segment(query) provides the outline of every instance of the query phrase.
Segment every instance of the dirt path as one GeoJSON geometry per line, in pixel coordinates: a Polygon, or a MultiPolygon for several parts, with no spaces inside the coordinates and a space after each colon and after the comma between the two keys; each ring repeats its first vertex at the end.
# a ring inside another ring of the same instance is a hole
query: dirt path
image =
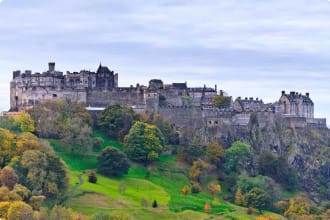
{"type": "Polygon", "coordinates": [[[60,203],[61,204],[62,204],[71,197],[72,197],[72,196],[79,186],[80,187],[84,182],[82,177],[83,175],[83,173],[81,173],[80,175],[79,173],[78,180],[79,178],[79,183],[70,190],[65,197],[60,203]]]}

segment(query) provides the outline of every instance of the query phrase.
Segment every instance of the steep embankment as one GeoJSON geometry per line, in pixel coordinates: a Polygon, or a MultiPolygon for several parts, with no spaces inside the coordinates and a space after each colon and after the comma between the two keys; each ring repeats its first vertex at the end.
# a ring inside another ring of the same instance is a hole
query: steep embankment
{"type": "Polygon", "coordinates": [[[241,139],[250,144],[254,151],[255,155],[253,169],[255,173],[259,170],[260,158],[267,153],[285,159],[289,167],[295,170],[297,174],[301,188],[308,193],[311,199],[317,203],[322,199],[330,199],[330,134],[329,129],[325,128],[298,127],[290,127],[284,119],[279,117],[275,117],[270,120],[264,120],[261,115],[255,114],[251,116],[249,127],[244,129],[235,127],[226,128],[226,133],[221,138],[226,141],[231,141],[227,139],[241,139]]]}

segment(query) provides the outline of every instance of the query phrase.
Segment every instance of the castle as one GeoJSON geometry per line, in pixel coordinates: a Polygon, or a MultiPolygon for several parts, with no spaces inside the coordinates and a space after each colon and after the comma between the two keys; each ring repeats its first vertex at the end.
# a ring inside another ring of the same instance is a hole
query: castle
{"type": "Polygon", "coordinates": [[[320,119],[314,118],[314,104],[310,97],[309,92],[304,95],[296,92],[291,92],[287,94],[283,90],[279,100],[273,103],[265,103],[260,99],[238,97],[234,102],[231,97],[226,97],[221,89],[218,93],[217,85],[213,88],[207,87],[188,87],[186,82],[180,83],[164,84],[162,80],[156,79],[150,80],[148,86],[139,85],[127,87],[118,87],[118,74],[111,70],[107,67],[100,64],[96,72],[82,70],[79,72],[71,72],[67,71],[66,74],[55,69],[55,63],[48,63],[48,70],[42,73],[32,73],[29,69],[24,72],[18,71],[13,71],[13,78],[10,84],[10,111],[17,111],[30,107],[44,100],[55,99],[66,99],[75,102],[81,102],[87,107],[99,107],[103,108],[110,104],[117,103],[123,105],[128,105],[132,106],[134,110],[157,114],[167,118],[178,126],[184,128],[190,127],[203,130],[202,128],[216,128],[224,125],[237,126],[248,126],[252,114],[264,115],[259,120],[270,120],[275,116],[279,116],[285,120],[290,127],[313,127],[326,128],[326,119],[320,119]],[[228,106],[220,108],[216,107],[213,102],[216,97],[225,97],[231,100],[228,106]]]}

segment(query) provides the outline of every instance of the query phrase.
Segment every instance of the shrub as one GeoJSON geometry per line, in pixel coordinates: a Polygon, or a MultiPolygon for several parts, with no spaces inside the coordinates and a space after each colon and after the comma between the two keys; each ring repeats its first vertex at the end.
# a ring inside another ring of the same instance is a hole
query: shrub
{"type": "Polygon", "coordinates": [[[154,208],[157,208],[158,206],[158,204],[156,200],[154,200],[152,204],[153,209],[154,208]]]}
{"type": "Polygon", "coordinates": [[[88,175],[88,182],[92,183],[96,183],[97,181],[97,177],[95,171],[90,171],[88,175]]]}
{"type": "Polygon", "coordinates": [[[112,147],[108,147],[102,151],[101,155],[98,156],[97,168],[98,172],[107,176],[119,176],[128,172],[130,165],[126,155],[124,153],[117,149],[112,147]]]}
{"type": "Polygon", "coordinates": [[[202,189],[200,183],[194,181],[193,183],[192,181],[192,185],[191,192],[193,193],[197,193],[201,192],[202,189]]]}
{"type": "Polygon", "coordinates": [[[253,208],[251,207],[250,206],[247,210],[247,214],[250,215],[254,214],[253,213],[253,208]]]}
{"type": "Polygon", "coordinates": [[[181,190],[180,193],[183,195],[187,195],[189,193],[190,189],[188,186],[184,186],[181,190]]]}

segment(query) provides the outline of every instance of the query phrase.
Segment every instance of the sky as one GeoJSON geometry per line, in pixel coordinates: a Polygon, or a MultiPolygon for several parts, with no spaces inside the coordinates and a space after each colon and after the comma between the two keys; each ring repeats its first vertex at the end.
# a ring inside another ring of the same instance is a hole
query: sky
{"type": "Polygon", "coordinates": [[[30,70],[40,72],[47,70],[47,62],[52,61],[56,62],[56,69],[62,71],[79,71],[83,69],[95,71],[100,63],[119,73],[119,86],[129,86],[138,83],[146,85],[151,78],[161,78],[165,83],[180,82],[187,82],[189,86],[207,86],[212,87],[216,84],[234,98],[239,97],[260,97],[266,102],[278,101],[282,90],[303,93],[309,92],[315,106],[315,116],[330,119],[330,2],[326,0],[177,0],[87,0],[0,0],[0,110],[9,110],[9,84],[14,70],[30,70]]]}

